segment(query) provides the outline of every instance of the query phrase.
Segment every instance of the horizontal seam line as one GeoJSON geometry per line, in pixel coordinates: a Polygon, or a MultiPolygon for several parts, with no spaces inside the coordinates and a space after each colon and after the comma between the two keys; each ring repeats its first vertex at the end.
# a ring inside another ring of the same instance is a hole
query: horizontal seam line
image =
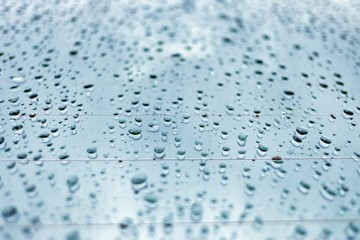
{"type": "MultiPolygon", "coordinates": [[[[121,222],[117,223],[113,222],[107,223],[66,223],[44,224],[6,224],[0,225],[0,227],[67,227],[76,226],[80,227],[101,226],[116,226],[121,224],[121,222]]],[[[265,224],[266,223],[281,223],[296,222],[294,223],[301,222],[310,222],[314,223],[319,222],[319,223],[328,222],[341,222],[360,221],[360,218],[340,218],[336,219],[273,219],[261,220],[261,223],[265,224]]],[[[229,221],[215,220],[213,221],[175,221],[170,223],[170,225],[183,224],[204,224],[225,223],[223,224],[229,223],[248,224],[257,223],[260,221],[254,220],[231,220],[229,221]]],[[[156,221],[152,222],[137,222],[129,224],[129,226],[134,225],[149,225],[153,224],[160,225],[166,225],[167,223],[156,221]]]]}
{"type": "Polygon", "coordinates": [[[193,161],[197,160],[210,161],[224,161],[228,160],[233,161],[241,161],[245,160],[258,161],[272,160],[276,162],[276,161],[297,160],[344,160],[349,159],[347,160],[352,160],[356,159],[355,155],[354,157],[295,157],[280,159],[280,160],[269,158],[214,158],[210,158],[206,159],[202,158],[187,158],[183,159],[173,158],[142,158],[124,159],[118,158],[120,159],[108,159],[104,158],[92,159],[41,159],[37,160],[23,159],[0,159],[0,161],[7,162],[26,162],[24,161],[39,162],[44,161],[48,162],[71,161],[87,161],[91,162],[104,161],[193,161]]]}
{"type": "MultiPolygon", "coordinates": [[[[95,117],[100,116],[98,117],[105,116],[128,116],[126,115],[133,116],[191,116],[196,116],[203,117],[203,115],[209,116],[220,117],[251,117],[272,116],[306,116],[332,116],[330,115],[337,116],[342,116],[342,114],[254,114],[238,114],[240,115],[234,114],[230,115],[226,114],[206,114],[208,113],[190,114],[183,113],[175,114],[128,114],[124,113],[118,114],[84,114],[73,113],[69,114],[35,114],[35,116],[57,116],[61,117],[72,116],[76,115],[79,117],[91,117],[91,116],[95,117]]],[[[30,113],[26,114],[20,115],[0,114],[1,117],[20,117],[29,116],[33,113],[30,113]]],[[[356,113],[354,115],[350,116],[349,115],[349,119],[353,117],[354,116],[359,116],[360,114],[356,113]]]]}

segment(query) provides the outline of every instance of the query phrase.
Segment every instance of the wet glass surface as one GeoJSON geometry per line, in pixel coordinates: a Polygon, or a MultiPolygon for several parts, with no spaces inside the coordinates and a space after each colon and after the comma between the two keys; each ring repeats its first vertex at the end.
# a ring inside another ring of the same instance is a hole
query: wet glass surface
{"type": "Polygon", "coordinates": [[[0,1],[0,239],[197,239],[277,239],[360,240],[360,163],[360,117],[360,50],[360,3],[354,0],[342,1],[206,1],[82,1],[0,1]]]}

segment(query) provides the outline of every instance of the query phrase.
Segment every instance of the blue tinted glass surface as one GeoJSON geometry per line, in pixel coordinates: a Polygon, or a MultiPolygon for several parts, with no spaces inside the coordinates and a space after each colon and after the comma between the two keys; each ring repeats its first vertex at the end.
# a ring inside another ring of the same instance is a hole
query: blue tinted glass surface
{"type": "Polygon", "coordinates": [[[354,0],[294,1],[166,0],[152,1],[11,1],[0,1],[0,239],[64,239],[68,240],[89,239],[219,239],[360,240],[360,164],[360,116],[360,33],[359,2],[354,0]]]}

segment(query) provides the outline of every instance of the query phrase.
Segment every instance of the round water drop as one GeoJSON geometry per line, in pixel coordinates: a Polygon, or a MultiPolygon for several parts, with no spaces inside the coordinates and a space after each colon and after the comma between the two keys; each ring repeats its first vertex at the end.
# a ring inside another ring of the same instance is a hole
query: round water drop
{"type": "Polygon", "coordinates": [[[148,130],[149,132],[153,132],[154,133],[158,131],[159,131],[159,123],[156,121],[154,121],[148,124],[149,129],[148,127],[148,130]]]}
{"type": "Polygon", "coordinates": [[[139,127],[143,126],[142,125],[142,119],[140,118],[135,118],[135,125],[139,127]]]}
{"type": "Polygon", "coordinates": [[[229,220],[230,214],[231,212],[227,210],[221,210],[220,215],[219,217],[221,221],[225,222],[229,220]]]}
{"type": "Polygon", "coordinates": [[[293,138],[291,141],[291,144],[295,147],[300,147],[300,146],[302,142],[301,138],[296,135],[293,135],[292,139],[293,138]]]}
{"type": "Polygon", "coordinates": [[[295,229],[294,233],[295,237],[295,239],[296,239],[300,240],[305,238],[307,236],[307,232],[305,228],[302,226],[296,226],[295,229]]]}
{"type": "Polygon", "coordinates": [[[197,151],[201,151],[202,149],[202,147],[203,143],[199,141],[195,141],[195,144],[194,149],[197,151]]]}
{"type": "Polygon", "coordinates": [[[282,158],[279,156],[274,156],[276,157],[272,157],[272,162],[271,160],[270,164],[274,169],[278,169],[282,166],[283,162],[282,158]]]}
{"type": "Polygon", "coordinates": [[[67,106],[66,105],[62,105],[58,107],[58,109],[60,112],[60,114],[65,115],[68,111],[67,106]]]}
{"type": "Polygon", "coordinates": [[[181,160],[185,159],[185,155],[186,151],[184,150],[178,150],[177,153],[177,157],[180,161],[181,160]]]}
{"type": "Polygon", "coordinates": [[[246,143],[246,142],[248,135],[246,134],[241,134],[237,136],[239,137],[238,138],[237,142],[240,146],[244,146],[246,143]]]}
{"type": "Polygon", "coordinates": [[[166,234],[170,234],[172,232],[173,228],[173,215],[171,214],[167,215],[163,220],[163,227],[164,231],[166,234]]]}
{"type": "Polygon", "coordinates": [[[331,143],[332,143],[331,139],[325,136],[321,136],[320,138],[319,145],[324,148],[328,148],[331,143]]]}
{"type": "Polygon", "coordinates": [[[209,181],[210,169],[208,167],[204,167],[203,173],[204,175],[203,176],[203,180],[207,181],[208,179],[209,181]]]}
{"type": "Polygon", "coordinates": [[[132,218],[127,217],[125,218],[120,222],[119,227],[122,232],[123,233],[127,233],[131,230],[133,226],[133,222],[132,218]]]}
{"type": "Polygon", "coordinates": [[[281,194],[281,198],[285,199],[286,198],[288,197],[290,190],[286,188],[284,188],[281,194]]]}
{"type": "Polygon", "coordinates": [[[133,109],[137,109],[140,105],[139,100],[133,100],[132,102],[131,100],[131,104],[133,109]]]}
{"type": "Polygon", "coordinates": [[[221,163],[219,164],[219,168],[218,172],[221,173],[225,173],[226,171],[227,165],[225,163],[221,163]]]}
{"type": "Polygon", "coordinates": [[[249,183],[247,183],[245,189],[245,193],[250,196],[252,196],[254,193],[256,189],[257,188],[253,185],[249,183]]]}
{"type": "Polygon", "coordinates": [[[32,198],[36,196],[37,196],[38,193],[36,189],[36,185],[32,184],[30,185],[29,185],[25,188],[26,194],[27,192],[28,197],[32,198]]]}
{"type": "Polygon", "coordinates": [[[66,234],[65,240],[81,240],[81,236],[79,231],[77,230],[74,230],[70,231],[70,232],[66,234]]]}
{"type": "Polygon", "coordinates": [[[162,137],[162,141],[166,142],[167,140],[167,133],[168,132],[164,131],[161,133],[162,137]]]}
{"type": "Polygon", "coordinates": [[[51,131],[53,137],[58,137],[60,134],[60,132],[58,128],[53,128],[49,131],[51,131]]]}
{"type": "Polygon", "coordinates": [[[254,220],[253,225],[254,229],[258,230],[262,227],[264,223],[263,219],[259,216],[256,216],[254,220]]]}
{"type": "Polygon", "coordinates": [[[209,234],[210,230],[208,226],[204,225],[205,226],[201,226],[200,233],[200,239],[208,239],[209,234]]]}
{"type": "Polygon", "coordinates": [[[132,128],[128,131],[129,133],[131,138],[135,140],[139,140],[142,136],[142,130],[139,128],[132,128]]]}
{"type": "Polygon", "coordinates": [[[342,115],[343,117],[347,119],[352,118],[354,114],[353,110],[352,110],[348,108],[346,109],[344,109],[342,115]]]}
{"type": "Polygon", "coordinates": [[[224,130],[222,131],[221,132],[221,137],[223,140],[227,139],[228,135],[228,132],[224,130]]]}
{"type": "Polygon", "coordinates": [[[125,127],[126,129],[126,119],[119,119],[119,122],[118,120],[120,128],[124,129],[125,127]]]}
{"type": "Polygon", "coordinates": [[[171,126],[172,122],[172,119],[169,117],[164,117],[163,121],[164,119],[164,125],[167,127],[171,126]]]}
{"type": "Polygon", "coordinates": [[[186,124],[190,122],[190,115],[184,115],[183,118],[182,123],[186,124]]]}
{"type": "Polygon", "coordinates": [[[232,115],[234,113],[235,109],[234,107],[230,105],[226,105],[226,112],[227,114],[232,115]]]}
{"type": "Polygon", "coordinates": [[[310,184],[307,183],[303,181],[300,181],[300,183],[298,187],[298,190],[303,194],[307,194],[311,187],[310,184]]]}
{"type": "Polygon", "coordinates": [[[266,156],[268,149],[268,147],[262,144],[259,144],[257,152],[259,156],[263,157],[266,156]]]}
{"type": "Polygon", "coordinates": [[[17,222],[20,217],[20,215],[18,211],[17,207],[13,206],[7,206],[2,209],[2,215],[5,221],[11,223],[17,222]]]}
{"type": "Polygon", "coordinates": [[[158,199],[158,197],[153,193],[148,193],[144,196],[144,200],[146,205],[147,206],[151,208],[153,208],[157,207],[158,199]]]}
{"type": "Polygon", "coordinates": [[[131,178],[131,182],[133,190],[136,192],[141,191],[139,190],[143,189],[147,187],[147,178],[148,178],[146,174],[142,173],[138,173],[131,178]]]}
{"type": "Polygon", "coordinates": [[[216,121],[212,124],[214,124],[213,128],[214,130],[218,130],[219,128],[220,123],[216,121]]]}
{"type": "Polygon", "coordinates": [[[98,154],[97,153],[97,148],[95,147],[91,147],[87,149],[88,156],[90,159],[94,159],[97,158],[98,154]]]}
{"type": "Polygon", "coordinates": [[[67,184],[68,188],[71,193],[75,193],[80,187],[79,178],[77,175],[72,175],[74,176],[70,176],[67,180],[67,184]]]}
{"type": "Polygon", "coordinates": [[[163,158],[165,155],[165,147],[163,146],[158,146],[154,147],[154,152],[155,158],[163,158]]]}
{"type": "Polygon", "coordinates": [[[345,186],[347,185],[341,184],[340,189],[338,189],[339,195],[343,197],[344,197],[349,190],[349,187],[345,186]]]}
{"type": "Polygon", "coordinates": [[[329,171],[329,170],[332,165],[332,163],[327,161],[322,165],[322,169],[325,171],[329,171]]]}
{"type": "Polygon", "coordinates": [[[228,178],[230,178],[226,175],[222,175],[221,178],[222,178],[221,182],[224,186],[225,185],[228,183],[228,178]]]}
{"type": "Polygon", "coordinates": [[[175,140],[174,143],[174,144],[176,147],[180,147],[181,146],[182,138],[178,136],[176,136],[174,140],[175,140]]]}
{"type": "Polygon", "coordinates": [[[10,173],[14,174],[15,173],[19,170],[18,169],[15,161],[10,163],[9,163],[6,168],[10,171],[10,173]]]}
{"type": "Polygon", "coordinates": [[[229,156],[230,149],[231,148],[227,146],[223,146],[222,151],[223,149],[222,154],[222,156],[226,157],[229,156]]]}
{"type": "Polygon", "coordinates": [[[238,150],[238,154],[237,157],[238,159],[242,159],[245,158],[246,150],[244,149],[240,150],[238,150]]]}
{"type": "Polygon", "coordinates": [[[298,126],[300,127],[297,127],[295,133],[297,137],[301,138],[305,138],[308,133],[308,132],[307,128],[306,128],[302,126],[298,126]]]}
{"type": "Polygon", "coordinates": [[[41,142],[46,143],[50,142],[50,140],[51,140],[49,136],[51,135],[48,133],[42,133],[37,137],[41,139],[41,142]]]}
{"type": "Polygon", "coordinates": [[[347,238],[347,239],[352,240],[354,240],[358,238],[356,237],[360,235],[360,223],[359,223],[355,221],[350,221],[352,222],[349,222],[344,231],[347,238]]]}
{"type": "Polygon", "coordinates": [[[201,204],[199,203],[195,203],[191,205],[191,219],[196,222],[196,221],[200,221],[203,215],[203,208],[201,204]]]}
{"type": "Polygon", "coordinates": [[[320,194],[324,197],[324,199],[331,201],[335,198],[337,194],[336,191],[336,187],[335,185],[328,182],[324,183],[323,183],[320,190],[320,194]]]}

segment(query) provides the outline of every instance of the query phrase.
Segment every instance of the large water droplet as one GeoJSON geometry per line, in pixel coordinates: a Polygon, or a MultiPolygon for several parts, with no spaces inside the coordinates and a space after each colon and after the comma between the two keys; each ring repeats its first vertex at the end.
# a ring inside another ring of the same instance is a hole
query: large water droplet
{"type": "Polygon", "coordinates": [[[130,130],[128,131],[130,135],[129,135],[132,139],[137,140],[139,140],[142,136],[142,130],[139,128],[130,128],[132,129],[128,129],[130,130]]]}
{"type": "Polygon", "coordinates": [[[155,158],[163,158],[165,155],[165,147],[163,146],[158,146],[154,147],[154,152],[155,158]]]}
{"type": "Polygon", "coordinates": [[[194,221],[200,221],[202,217],[203,213],[203,208],[201,204],[199,203],[195,203],[191,205],[191,219],[194,221]]]}
{"type": "Polygon", "coordinates": [[[144,173],[139,173],[135,175],[131,178],[131,180],[132,186],[135,192],[137,192],[147,187],[147,180],[148,178],[146,174],[144,173]]]}
{"type": "Polygon", "coordinates": [[[5,221],[11,223],[17,222],[20,217],[20,215],[18,211],[17,207],[13,206],[7,206],[2,209],[2,215],[5,221]]]}
{"type": "Polygon", "coordinates": [[[70,176],[67,180],[67,184],[68,188],[71,193],[75,193],[80,187],[79,178],[77,175],[72,175],[74,176],[70,176]]]}

